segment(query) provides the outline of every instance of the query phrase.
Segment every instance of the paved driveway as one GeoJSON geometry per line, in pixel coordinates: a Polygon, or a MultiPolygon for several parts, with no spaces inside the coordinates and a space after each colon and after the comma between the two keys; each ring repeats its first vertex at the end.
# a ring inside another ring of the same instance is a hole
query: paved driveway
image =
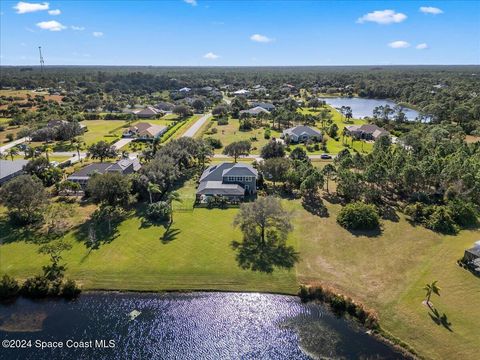
{"type": "Polygon", "coordinates": [[[213,114],[209,113],[207,114],[206,114],[200,118],[181,136],[184,137],[194,137],[195,135],[198,131],[208,120],[212,115],[213,114]]]}

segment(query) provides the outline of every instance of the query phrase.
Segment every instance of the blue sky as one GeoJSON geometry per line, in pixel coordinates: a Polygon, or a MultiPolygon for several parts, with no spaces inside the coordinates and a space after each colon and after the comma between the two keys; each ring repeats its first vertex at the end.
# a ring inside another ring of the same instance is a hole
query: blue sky
{"type": "Polygon", "coordinates": [[[232,66],[303,65],[438,64],[480,64],[480,1],[221,1],[187,0],[157,1],[0,1],[0,60],[2,65],[38,65],[38,46],[42,46],[46,65],[127,65],[232,66]]]}

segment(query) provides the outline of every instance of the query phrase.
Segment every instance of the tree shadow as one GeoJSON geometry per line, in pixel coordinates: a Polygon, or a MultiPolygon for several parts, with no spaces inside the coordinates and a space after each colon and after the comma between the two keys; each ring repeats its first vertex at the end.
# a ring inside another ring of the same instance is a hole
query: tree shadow
{"type": "Polygon", "coordinates": [[[181,232],[180,229],[175,229],[170,227],[172,226],[168,226],[166,229],[166,230],[160,239],[163,244],[167,244],[176,239],[178,234],[181,232]]]}
{"type": "Polygon", "coordinates": [[[360,236],[364,236],[372,238],[378,237],[382,235],[382,229],[379,227],[375,228],[377,229],[367,230],[357,230],[347,229],[351,234],[357,237],[360,236]]]}
{"type": "Polygon", "coordinates": [[[453,332],[452,327],[451,329],[452,323],[448,321],[448,317],[444,312],[441,316],[437,309],[429,306],[430,310],[429,315],[433,322],[437,324],[438,326],[442,326],[446,329],[451,332],[453,332]]]}
{"type": "Polygon", "coordinates": [[[327,208],[324,204],[321,197],[317,195],[307,195],[302,198],[302,205],[304,209],[313,215],[315,215],[321,217],[328,217],[329,213],[327,208]]]}
{"type": "Polygon", "coordinates": [[[381,217],[384,220],[388,220],[394,222],[399,222],[400,218],[397,213],[394,207],[391,206],[386,204],[378,206],[381,217]]]}
{"type": "Polygon", "coordinates": [[[11,243],[18,241],[22,241],[39,245],[44,244],[49,242],[53,239],[40,231],[41,227],[40,223],[26,226],[27,225],[13,225],[7,215],[6,217],[0,218],[0,243],[6,244],[11,243]]]}
{"type": "MultiPolygon", "coordinates": [[[[99,249],[101,245],[110,243],[120,235],[118,228],[123,219],[112,220],[110,224],[105,221],[100,222],[90,219],[76,228],[74,232],[74,236],[77,241],[84,242],[85,246],[91,250],[95,250],[99,249]]],[[[89,255],[87,253],[86,257],[89,255]]]]}
{"type": "Polygon", "coordinates": [[[257,240],[250,240],[244,239],[243,242],[232,241],[231,245],[234,250],[237,251],[236,258],[238,265],[243,269],[250,269],[253,271],[257,271],[267,273],[272,273],[275,268],[291,269],[298,260],[298,254],[292,246],[288,246],[274,242],[269,242],[268,240],[264,243],[262,243],[257,240]]]}
{"type": "Polygon", "coordinates": [[[324,193],[323,198],[323,199],[331,204],[338,204],[342,203],[342,199],[333,193],[324,193]]]}

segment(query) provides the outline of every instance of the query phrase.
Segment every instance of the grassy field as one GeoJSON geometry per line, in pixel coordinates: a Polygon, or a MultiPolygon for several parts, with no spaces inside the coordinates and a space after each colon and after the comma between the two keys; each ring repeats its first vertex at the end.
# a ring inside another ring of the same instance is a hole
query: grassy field
{"type": "MultiPolygon", "coordinates": [[[[207,137],[211,137],[217,139],[221,141],[224,147],[231,143],[236,141],[247,140],[252,140],[252,154],[260,154],[261,148],[270,140],[264,139],[264,128],[254,129],[250,131],[239,131],[239,120],[230,118],[227,125],[218,125],[215,120],[210,129],[215,128],[219,131],[215,134],[204,134],[204,138],[207,137]]],[[[276,131],[272,131],[271,136],[273,137],[281,135],[276,131]]],[[[214,153],[222,153],[223,149],[216,149],[214,153]]]]}
{"type": "MultiPolygon", "coordinates": [[[[340,205],[328,205],[330,218],[319,218],[302,211],[302,216],[297,216],[294,236],[298,244],[302,259],[297,268],[298,282],[320,282],[329,285],[377,310],[383,327],[390,333],[406,342],[424,356],[434,359],[447,359],[458,357],[465,359],[476,359],[480,349],[478,324],[480,320],[480,281],[470,273],[456,265],[456,260],[463,256],[463,251],[480,238],[480,231],[463,231],[457,236],[442,236],[420,227],[413,227],[401,216],[398,222],[384,221],[382,233],[376,236],[355,235],[339,227],[335,221],[340,205]],[[431,298],[441,317],[444,313],[451,324],[450,330],[436,323],[422,303],[424,296],[423,286],[434,280],[438,280],[442,296],[431,298]]],[[[298,206],[292,205],[298,212],[298,206]]]]}
{"type": "Polygon", "coordinates": [[[122,127],[128,123],[122,120],[87,120],[82,122],[82,124],[86,125],[88,130],[84,133],[83,137],[85,142],[87,146],[102,140],[110,143],[115,141],[120,138],[124,128],[122,127]]]}
{"type": "MultiPolygon", "coordinates": [[[[344,128],[349,125],[361,125],[366,123],[366,121],[359,119],[353,119],[346,123],[339,112],[331,106],[325,105],[330,111],[332,115],[333,124],[334,122],[338,127],[338,133],[339,139],[338,141],[332,138],[325,134],[327,141],[327,152],[333,154],[337,154],[342,150],[347,147],[355,150],[361,153],[370,153],[373,147],[373,142],[365,142],[357,141],[352,144],[351,138],[345,138],[345,143],[342,143],[341,135],[344,128]]],[[[305,114],[312,114],[317,115],[319,112],[319,110],[309,109],[303,109],[299,111],[305,114]]],[[[312,153],[323,153],[323,151],[319,151],[311,152],[312,153]]],[[[321,129],[319,122],[317,128],[321,129]]]]}
{"type": "MultiPolygon", "coordinates": [[[[168,231],[162,226],[150,226],[142,223],[142,218],[133,214],[119,226],[119,236],[109,243],[102,244],[99,249],[90,251],[75,230],[66,235],[66,240],[72,244],[73,248],[65,254],[64,259],[68,264],[67,275],[79,280],[86,289],[160,290],[171,289],[216,289],[242,291],[271,291],[285,293],[294,293],[297,288],[295,270],[276,272],[272,275],[256,273],[240,269],[237,265],[234,252],[230,245],[232,241],[241,239],[241,231],[233,228],[232,224],[236,209],[219,210],[199,209],[192,210],[194,188],[192,183],[180,190],[183,202],[175,205],[174,223],[168,231]]],[[[41,266],[46,263],[47,258],[37,254],[38,246],[35,242],[35,238],[11,230],[4,218],[0,225],[0,231],[3,235],[0,251],[0,274],[5,272],[23,278],[32,274],[41,272],[41,266]],[[27,240],[9,242],[19,236],[27,240]]]]}

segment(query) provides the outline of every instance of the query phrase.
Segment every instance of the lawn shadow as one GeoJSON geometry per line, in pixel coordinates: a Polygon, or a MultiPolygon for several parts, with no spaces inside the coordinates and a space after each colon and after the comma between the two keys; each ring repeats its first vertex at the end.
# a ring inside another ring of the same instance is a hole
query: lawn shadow
{"type": "Polygon", "coordinates": [[[353,230],[347,229],[351,234],[357,237],[361,236],[365,236],[371,238],[373,238],[378,237],[382,235],[382,230],[379,226],[378,228],[371,230],[353,230]]]}
{"type": "Polygon", "coordinates": [[[163,244],[167,244],[176,239],[178,234],[181,232],[180,229],[173,228],[172,229],[170,225],[166,228],[166,230],[160,239],[163,244]]]}
{"type": "Polygon", "coordinates": [[[433,322],[437,324],[438,326],[442,326],[446,329],[451,332],[453,332],[452,328],[451,330],[452,323],[448,321],[448,317],[444,312],[441,316],[437,309],[429,306],[430,310],[429,315],[433,322]]]}
{"type": "Polygon", "coordinates": [[[265,243],[261,243],[255,240],[245,240],[242,242],[233,241],[231,244],[232,248],[237,251],[236,258],[238,265],[243,269],[249,269],[256,271],[267,273],[272,273],[275,268],[292,269],[298,260],[298,254],[292,246],[287,246],[284,244],[279,244],[267,242],[265,243]]]}
{"type": "Polygon", "coordinates": [[[380,213],[383,220],[388,220],[394,222],[399,222],[400,218],[397,213],[394,207],[393,207],[389,205],[380,205],[379,208],[380,213]]]}
{"type": "Polygon", "coordinates": [[[13,225],[10,220],[7,216],[0,219],[0,243],[3,244],[14,243],[12,242],[23,241],[39,245],[44,244],[49,242],[54,239],[48,236],[40,231],[41,226],[30,225],[30,226],[13,225]]]}
{"type": "MultiPolygon", "coordinates": [[[[92,250],[98,249],[101,245],[110,243],[120,235],[118,228],[119,224],[124,220],[120,219],[113,221],[109,224],[106,221],[98,222],[90,218],[89,220],[78,226],[74,231],[73,235],[76,240],[84,243],[86,247],[92,250]]],[[[86,257],[89,255],[87,253],[86,257]]]]}

